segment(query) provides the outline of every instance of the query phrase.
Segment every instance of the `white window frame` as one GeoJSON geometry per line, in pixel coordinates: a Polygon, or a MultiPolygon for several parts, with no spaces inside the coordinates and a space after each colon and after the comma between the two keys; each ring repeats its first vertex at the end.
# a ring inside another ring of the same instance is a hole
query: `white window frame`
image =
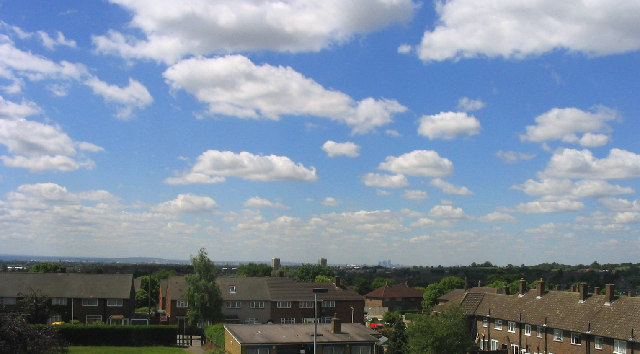
{"type": "Polygon", "coordinates": [[[226,308],[229,309],[237,309],[241,308],[241,301],[226,301],[226,308]]]}
{"type": "Polygon", "coordinates": [[[89,324],[98,322],[102,322],[102,315],[86,315],[85,319],[85,323],[89,324]]]}
{"type": "Polygon", "coordinates": [[[491,339],[491,343],[490,350],[494,350],[492,351],[498,350],[499,345],[499,341],[495,339],[491,339]]]}
{"type": "Polygon", "coordinates": [[[532,329],[530,324],[525,324],[524,327],[524,332],[525,336],[531,336],[531,331],[532,329]]]}
{"type": "Polygon", "coordinates": [[[294,317],[285,317],[281,318],[281,324],[295,324],[296,322],[294,317]]]}
{"type": "Polygon", "coordinates": [[[291,301],[277,301],[277,308],[291,308],[291,301]]]}
{"type": "Polygon", "coordinates": [[[511,333],[515,333],[516,331],[516,323],[512,321],[508,321],[508,327],[507,331],[511,333]]]}
{"type": "Polygon", "coordinates": [[[604,341],[603,342],[603,337],[597,336],[596,335],[594,342],[594,348],[599,350],[603,349],[603,345],[604,341]]]}
{"type": "Polygon", "coordinates": [[[53,314],[55,315],[50,316],[48,320],[48,324],[51,324],[55,322],[62,322],[62,316],[58,314],[53,314]]]}
{"type": "Polygon", "coordinates": [[[495,319],[494,324],[494,329],[497,330],[502,330],[503,326],[502,325],[502,320],[498,319],[495,319]]]}
{"type": "Polygon", "coordinates": [[[322,307],[325,308],[332,308],[336,307],[335,304],[335,300],[323,300],[322,303],[322,307]]]}
{"type": "Polygon", "coordinates": [[[250,308],[254,309],[257,308],[264,308],[264,301],[251,301],[250,304],[250,308]]]}
{"type": "Polygon", "coordinates": [[[98,299],[96,298],[83,298],[82,301],[82,306],[91,307],[97,307],[99,303],[98,299]]]}
{"type": "Polygon", "coordinates": [[[66,306],[67,304],[67,298],[63,298],[55,297],[51,299],[51,304],[54,306],[66,306]]]}
{"type": "Polygon", "coordinates": [[[613,354],[626,354],[627,352],[627,342],[623,340],[614,339],[613,352],[613,354]]]}
{"type": "Polygon", "coordinates": [[[543,337],[544,329],[544,327],[542,326],[537,326],[537,330],[536,337],[541,338],[543,337]]]}
{"type": "Polygon", "coordinates": [[[107,306],[110,307],[122,307],[123,305],[123,299],[113,298],[109,299],[107,299],[107,306]]]}
{"type": "Polygon", "coordinates": [[[229,293],[235,294],[236,292],[236,286],[234,285],[230,285],[229,288],[229,293]]]}
{"type": "Polygon", "coordinates": [[[257,319],[255,318],[248,318],[243,322],[246,324],[257,324],[259,323],[257,319]]]}
{"type": "Polygon", "coordinates": [[[483,318],[482,327],[487,328],[488,326],[489,321],[487,317],[485,317],[483,318]]]}
{"type": "Polygon", "coordinates": [[[312,301],[299,301],[298,303],[298,307],[301,308],[314,308],[314,302],[312,301]]]}
{"type": "Polygon", "coordinates": [[[179,308],[187,308],[188,306],[188,302],[185,300],[176,300],[176,307],[179,308]]]}
{"type": "Polygon", "coordinates": [[[571,332],[571,344],[574,345],[581,345],[581,333],[571,332]]]}
{"type": "Polygon", "coordinates": [[[305,324],[313,324],[314,322],[314,318],[303,318],[302,323],[305,324]]]}
{"type": "Polygon", "coordinates": [[[563,330],[559,329],[554,329],[553,334],[553,341],[562,342],[563,340],[563,330]]]}
{"type": "Polygon", "coordinates": [[[333,317],[331,316],[325,316],[320,319],[320,323],[323,323],[327,324],[332,322],[333,317]]]}
{"type": "Polygon", "coordinates": [[[519,353],[519,345],[517,344],[511,344],[511,352],[514,353],[519,353]]]}

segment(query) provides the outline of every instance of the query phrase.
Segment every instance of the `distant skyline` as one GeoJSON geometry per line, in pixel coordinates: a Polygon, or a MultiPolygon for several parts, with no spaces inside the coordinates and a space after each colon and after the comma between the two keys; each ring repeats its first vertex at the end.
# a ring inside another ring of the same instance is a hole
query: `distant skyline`
{"type": "Polygon", "coordinates": [[[86,257],[149,257],[184,260],[206,247],[211,259],[268,260],[275,256],[286,262],[314,263],[323,256],[332,264],[377,264],[380,259],[408,265],[537,264],[548,262],[575,264],[637,262],[640,245],[640,98],[640,2],[563,2],[362,0],[290,1],[262,0],[177,1],[159,0],[63,1],[0,1],[0,241],[2,253],[86,257]]]}

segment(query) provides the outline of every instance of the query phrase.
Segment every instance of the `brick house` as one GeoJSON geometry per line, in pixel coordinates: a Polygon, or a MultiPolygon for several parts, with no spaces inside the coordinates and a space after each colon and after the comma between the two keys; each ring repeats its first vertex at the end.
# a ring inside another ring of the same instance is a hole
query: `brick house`
{"type": "Polygon", "coordinates": [[[409,287],[407,282],[404,283],[391,285],[387,283],[383,286],[365,295],[365,307],[372,310],[370,312],[382,314],[387,311],[421,311],[422,309],[423,292],[421,290],[409,287]]]}
{"type": "Polygon", "coordinates": [[[187,318],[188,303],[185,296],[187,285],[184,276],[171,276],[167,278],[166,287],[166,293],[162,294],[163,287],[161,282],[161,293],[159,294],[160,300],[165,300],[158,304],[160,305],[164,305],[164,308],[159,308],[166,311],[167,319],[168,324],[177,325],[180,327],[185,327],[188,321],[187,318]]]}
{"type": "Polygon", "coordinates": [[[625,354],[640,351],[640,340],[634,330],[640,327],[640,298],[628,296],[615,297],[613,284],[607,284],[606,295],[598,295],[599,289],[595,288],[593,293],[589,293],[586,283],[582,283],[577,292],[551,291],[544,291],[544,281],[538,282],[536,289],[527,291],[524,280],[521,280],[519,293],[511,295],[467,292],[458,298],[449,302],[460,304],[471,319],[470,329],[479,347],[484,350],[507,349],[508,353],[608,353],[625,354]]]}
{"type": "Polygon", "coordinates": [[[135,293],[132,274],[90,274],[68,273],[34,273],[2,272],[0,276],[0,296],[4,311],[20,311],[19,306],[20,296],[35,291],[50,298],[51,304],[54,314],[47,322],[69,322],[74,319],[84,323],[102,322],[109,324],[128,324],[135,311],[135,293]]]}

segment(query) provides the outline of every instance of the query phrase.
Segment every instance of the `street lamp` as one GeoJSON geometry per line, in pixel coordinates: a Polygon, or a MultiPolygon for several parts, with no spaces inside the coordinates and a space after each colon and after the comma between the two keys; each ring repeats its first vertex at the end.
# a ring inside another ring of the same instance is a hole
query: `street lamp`
{"type": "Polygon", "coordinates": [[[351,306],[350,308],[351,310],[351,323],[354,323],[354,307],[351,306]]]}
{"type": "Polygon", "coordinates": [[[312,291],[314,294],[314,337],[313,350],[313,354],[317,354],[317,326],[318,321],[317,300],[317,294],[320,293],[326,293],[328,292],[328,288],[313,288],[312,291]]]}

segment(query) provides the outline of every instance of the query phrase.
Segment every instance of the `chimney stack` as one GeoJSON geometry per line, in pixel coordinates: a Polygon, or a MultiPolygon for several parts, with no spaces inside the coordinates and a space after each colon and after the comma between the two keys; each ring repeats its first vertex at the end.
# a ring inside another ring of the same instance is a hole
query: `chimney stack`
{"type": "Polygon", "coordinates": [[[524,296],[526,287],[526,282],[524,278],[521,278],[519,282],[519,296],[524,296]]]}
{"type": "Polygon", "coordinates": [[[341,321],[338,317],[337,319],[337,313],[334,313],[334,315],[331,322],[331,333],[335,334],[336,333],[341,333],[341,321]]]}
{"type": "Polygon", "coordinates": [[[477,287],[478,286],[479,287],[483,287],[483,283],[481,279],[480,281],[479,279],[477,287]]]}
{"type": "Polygon", "coordinates": [[[278,276],[280,277],[284,277],[285,272],[283,271],[285,270],[279,270],[278,272],[278,276]]]}
{"type": "Polygon", "coordinates": [[[545,282],[542,278],[537,282],[536,287],[536,296],[539,298],[543,296],[545,288],[545,282]]]}
{"type": "Polygon", "coordinates": [[[606,284],[606,287],[605,292],[606,290],[605,297],[605,305],[609,305],[613,302],[614,292],[614,284],[606,284]]]}
{"type": "Polygon", "coordinates": [[[579,291],[580,297],[579,295],[580,302],[584,302],[586,300],[587,296],[588,288],[587,290],[587,285],[585,282],[581,282],[579,285],[579,291]]]}
{"type": "Polygon", "coordinates": [[[341,277],[339,276],[335,276],[335,286],[338,288],[342,287],[341,286],[341,277]]]}
{"type": "Polygon", "coordinates": [[[594,292],[593,290],[594,295],[599,295],[600,291],[600,287],[594,287],[594,292]]]}

